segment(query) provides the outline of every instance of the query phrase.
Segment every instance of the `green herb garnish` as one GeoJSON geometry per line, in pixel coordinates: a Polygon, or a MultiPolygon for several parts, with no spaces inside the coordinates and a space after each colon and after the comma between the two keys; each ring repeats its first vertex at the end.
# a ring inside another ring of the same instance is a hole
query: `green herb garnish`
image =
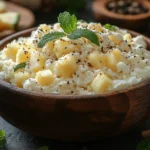
{"type": "Polygon", "coordinates": [[[115,31],[116,29],[117,28],[113,25],[109,24],[105,24],[104,27],[105,28],[109,30],[115,31]]]}
{"type": "Polygon", "coordinates": [[[69,12],[63,12],[65,13],[60,13],[58,19],[58,23],[59,21],[60,25],[64,31],[66,33],[70,33],[77,29],[77,19],[75,15],[74,14],[72,15],[71,16],[69,12]]]}
{"type": "Polygon", "coordinates": [[[76,30],[69,35],[68,37],[73,40],[81,37],[84,37],[88,39],[95,44],[99,46],[99,43],[97,35],[93,32],[87,29],[78,29],[76,30]]]}
{"type": "Polygon", "coordinates": [[[25,68],[26,64],[27,63],[23,62],[19,64],[14,68],[14,72],[15,72],[20,69],[23,68],[25,68]]]}
{"type": "Polygon", "coordinates": [[[41,48],[49,41],[50,41],[61,38],[62,37],[66,36],[67,35],[63,32],[52,32],[54,33],[49,33],[42,37],[42,41],[41,39],[39,43],[38,42],[38,47],[41,48]]]}
{"type": "Polygon", "coordinates": [[[6,134],[4,130],[0,130],[0,148],[3,148],[5,146],[6,142],[6,134]]]}
{"type": "Polygon", "coordinates": [[[145,138],[147,139],[142,140],[137,146],[136,150],[150,150],[150,138],[145,138]]]}
{"type": "Polygon", "coordinates": [[[47,146],[43,146],[45,147],[41,147],[36,150],[49,150],[47,146]]]}
{"type": "Polygon", "coordinates": [[[58,18],[58,23],[59,21],[61,28],[65,31],[63,32],[55,32],[49,33],[43,36],[43,38],[39,41],[38,46],[40,48],[41,48],[49,41],[55,40],[65,36],[68,36],[68,38],[73,39],[71,40],[83,37],[87,38],[89,40],[95,44],[99,46],[99,43],[97,35],[93,31],[86,29],[77,29],[77,19],[75,15],[70,15],[70,13],[68,12],[63,12],[65,13],[60,13],[59,17],[58,18]]]}

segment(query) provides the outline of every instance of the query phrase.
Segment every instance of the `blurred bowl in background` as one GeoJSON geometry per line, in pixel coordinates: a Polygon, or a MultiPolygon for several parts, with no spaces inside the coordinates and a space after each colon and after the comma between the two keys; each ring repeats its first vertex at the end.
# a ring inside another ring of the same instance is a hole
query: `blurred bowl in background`
{"type": "MultiPolygon", "coordinates": [[[[121,27],[130,29],[137,30],[143,27],[147,26],[150,20],[150,2],[146,0],[143,0],[142,3],[140,1],[136,1],[142,4],[141,5],[148,11],[145,11],[145,13],[135,14],[124,14],[118,13],[111,11],[108,8],[108,4],[113,1],[111,0],[95,0],[97,1],[93,1],[92,8],[93,13],[96,20],[99,21],[103,23],[108,23],[115,24],[121,27]]],[[[134,2],[136,2],[135,0],[134,2]]]]}

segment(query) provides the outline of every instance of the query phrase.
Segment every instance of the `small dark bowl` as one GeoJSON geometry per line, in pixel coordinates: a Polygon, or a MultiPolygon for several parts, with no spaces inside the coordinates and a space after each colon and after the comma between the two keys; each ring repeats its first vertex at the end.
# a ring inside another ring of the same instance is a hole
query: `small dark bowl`
{"type": "MultiPolygon", "coordinates": [[[[100,139],[115,136],[125,132],[142,122],[150,116],[150,79],[142,83],[117,92],[93,95],[79,95],[73,96],[50,94],[44,94],[36,92],[32,92],[16,87],[5,81],[0,80],[0,108],[1,116],[10,123],[19,128],[23,130],[38,136],[47,137],[52,139],[72,141],[84,141],[100,139]]],[[[26,30],[10,36],[1,41],[0,42],[0,49],[7,45],[6,44],[19,37],[29,36],[34,29],[26,30]]],[[[150,39],[144,37],[148,45],[148,49],[150,49],[150,39]]],[[[136,32],[130,32],[134,35],[138,35],[136,32]]]]}
{"type": "Polygon", "coordinates": [[[109,22],[109,23],[117,25],[117,26],[129,29],[138,30],[141,28],[143,28],[148,25],[148,24],[150,20],[150,2],[149,2],[146,0],[142,0],[142,2],[143,6],[149,10],[148,12],[142,14],[134,15],[128,15],[115,13],[107,9],[107,4],[112,0],[94,0],[92,6],[93,13],[94,15],[96,20],[105,23],[109,22]]]}

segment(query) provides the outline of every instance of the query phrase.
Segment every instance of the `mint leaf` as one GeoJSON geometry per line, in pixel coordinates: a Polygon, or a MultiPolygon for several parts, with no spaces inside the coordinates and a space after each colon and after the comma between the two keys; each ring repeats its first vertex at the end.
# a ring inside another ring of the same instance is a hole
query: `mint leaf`
{"type": "Polygon", "coordinates": [[[116,29],[114,25],[106,24],[105,23],[104,28],[105,28],[109,30],[115,31],[116,29]]]}
{"type": "Polygon", "coordinates": [[[25,68],[26,64],[27,63],[23,62],[19,64],[14,68],[14,72],[16,72],[18,69],[25,68]]]}
{"type": "Polygon", "coordinates": [[[136,150],[150,150],[150,138],[145,138],[147,139],[142,140],[137,146],[136,150]]]}
{"type": "Polygon", "coordinates": [[[69,38],[74,40],[75,39],[79,38],[84,37],[88,39],[95,44],[99,46],[100,45],[98,39],[97,35],[92,31],[91,31],[87,29],[78,29],[72,33],[68,36],[69,38]]]}
{"type": "Polygon", "coordinates": [[[61,27],[64,31],[66,33],[70,33],[77,29],[77,19],[75,15],[73,13],[72,17],[69,12],[63,12],[65,13],[60,13],[59,17],[58,18],[58,22],[59,22],[61,27]]]}
{"type": "Polygon", "coordinates": [[[6,134],[4,130],[0,130],[0,148],[3,148],[5,146],[6,142],[6,134]]]}
{"type": "Polygon", "coordinates": [[[36,150],[49,150],[47,146],[43,146],[45,147],[41,147],[36,150]]]}
{"type": "Polygon", "coordinates": [[[47,42],[58,39],[62,37],[66,36],[66,34],[62,32],[51,32],[53,33],[49,33],[43,36],[41,40],[39,41],[38,46],[40,48],[42,48],[47,42]]]}

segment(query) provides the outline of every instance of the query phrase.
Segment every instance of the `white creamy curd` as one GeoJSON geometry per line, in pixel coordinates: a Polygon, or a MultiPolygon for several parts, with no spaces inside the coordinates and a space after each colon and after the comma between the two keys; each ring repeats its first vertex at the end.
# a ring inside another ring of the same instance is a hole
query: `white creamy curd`
{"type": "Polygon", "coordinates": [[[33,31],[30,37],[24,38],[23,37],[13,41],[4,48],[0,53],[0,78],[18,87],[33,91],[48,93],[73,94],[94,94],[120,90],[139,83],[146,79],[150,78],[150,51],[146,50],[147,45],[142,36],[132,37],[128,32],[117,27],[115,31],[113,31],[106,29],[99,23],[92,23],[78,22],[78,28],[86,28],[91,30],[97,34],[101,46],[96,45],[84,37],[75,40],[71,40],[67,37],[65,37],[46,43],[43,48],[38,48],[38,43],[45,34],[56,31],[63,31],[59,23],[52,25],[41,24],[36,31],[33,31]],[[14,71],[15,66],[23,62],[27,63],[26,64],[25,68],[14,71]]]}

